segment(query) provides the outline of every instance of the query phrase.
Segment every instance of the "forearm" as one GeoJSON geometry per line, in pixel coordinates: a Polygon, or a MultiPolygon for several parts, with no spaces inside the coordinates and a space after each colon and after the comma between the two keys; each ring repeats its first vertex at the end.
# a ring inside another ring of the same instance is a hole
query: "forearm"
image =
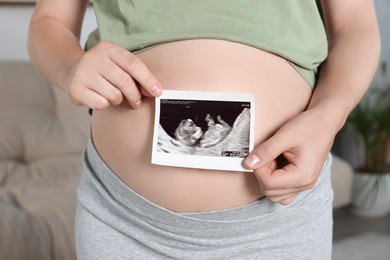
{"type": "Polygon", "coordinates": [[[33,17],[30,23],[28,42],[28,49],[31,60],[34,64],[41,72],[46,77],[55,85],[67,91],[66,86],[67,76],[77,62],[82,56],[84,52],[79,43],[79,39],[82,19],[76,23],[81,25],[68,24],[60,19],[45,15],[40,15],[39,10],[33,17]]]}
{"type": "Polygon", "coordinates": [[[357,104],[365,93],[371,82],[376,71],[380,54],[380,39],[377,25],[374,14],[372,19],[362,21],[361,17],[357,14],[357,21],[352,22],[347,26],[339,28],[335,28],[329,25],[328,32],[330,45],[328,58],[322,66],[318,83],[308,107],[308,111],[315,111],[320,117],[321,122],[329,127],[332,134],[336,134],[344,124],[349,114],[357,104]]]}

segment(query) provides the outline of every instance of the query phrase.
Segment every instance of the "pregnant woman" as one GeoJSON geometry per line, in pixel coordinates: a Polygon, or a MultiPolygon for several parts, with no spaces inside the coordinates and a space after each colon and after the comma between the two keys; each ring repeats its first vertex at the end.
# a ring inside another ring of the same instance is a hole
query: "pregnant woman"
{"type": "Polygon", "coordinates": [[[332,190],[330,184],[331,145],[335,136],[370,84],[378,62],[380,43],[373,2],[368,0],[321,0],[322,17],[315,0],[285,1],[261,0],[94,0],[98,28],[90,34],[86,48],[79,47],[79,39],[84,13],[89,0],[39,0],[31,21],[28,46],[32,61],[47,78],[66,92],[75,104],[93,109],[91,137],[83,157],[85,165],[78,191],[76,226],[77,255],[81,259],[330,259],[332,236],[332,190]],[[160,166],[151,164],[154,100],[166,90],[184,90],[241,93],[252,93],[255,97],[255,148],[242,163],[254,173],[160,166]]]}

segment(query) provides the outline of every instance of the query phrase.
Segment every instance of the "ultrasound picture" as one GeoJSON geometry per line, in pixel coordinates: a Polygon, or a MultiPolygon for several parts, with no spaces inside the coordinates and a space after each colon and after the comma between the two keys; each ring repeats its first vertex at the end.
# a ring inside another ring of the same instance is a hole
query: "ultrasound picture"
{"type": "Polygon", "coordinates": [[[250,119],[251,115],[250,108],[251,102],[224,101],[194,100],[160,99],[160,116],[157,147],[157,152],[176,154],[196,155],[243,158],[247,156],[249,152],[250,130],[250,119]]]}

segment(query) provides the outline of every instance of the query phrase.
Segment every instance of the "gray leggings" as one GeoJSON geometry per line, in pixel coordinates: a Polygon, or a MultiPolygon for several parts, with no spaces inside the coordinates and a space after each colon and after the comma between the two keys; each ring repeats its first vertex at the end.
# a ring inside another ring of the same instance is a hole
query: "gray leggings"
{"type": "Polygon", "coordinates": [[[330,181],[331,155],[327,160],[315,187],[308,191],[302,192],[291,205],[285,206],[262,199],[233,209],[199,213],[177,213],[161,207],[142,197],[125,184],[113,173],[99,156],[90,140],[84,155],[84,169],[78,191],[78,203],[76,221],[76,232],[77,254],[79,260],[172,259],[270,259],[274,260],[279,259],[306,259],[327,260],[331,259],[332,234],[332,203],[333,193],[330,181]]]}

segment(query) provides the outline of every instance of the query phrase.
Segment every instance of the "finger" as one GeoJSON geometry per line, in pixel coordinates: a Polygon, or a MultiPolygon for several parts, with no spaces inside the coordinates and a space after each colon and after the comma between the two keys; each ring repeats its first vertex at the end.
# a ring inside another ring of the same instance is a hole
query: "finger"
{"type": "MultiPolygon", "coordinates": [[[[286,187],[280,188],[275,188],[269,185],[268,180],[269,179],[265,178],[258,177],[257,173],[255,173],[256,176],[261,190],[265,197],[276,197],[280,198],[288,196],[289,194],[293,194],[298,193],[304,190],[306,190],[302,187],[292,187],[288,184],[287,183],[286,187]]],[[[263,169],[268,167],[266,166],[262,168],[262,169],[264,173],[264,174],[268,174],[270,177],[272,174],[272,172],[270,168],[263,170],[263,169]]]]}
{"type": "Polygon", "coordinates": [[[285,198],[278,202],[282,205],[286,206],[290,204],[295,200],[298,195],[299,194],[294,194],[296,195],[293,195],[287,198],[285,198]]]}
{"type": "Polygon", "coordinates": [[[131,77],[129,77],[126,86],[120,87],[120,89],[123,94],[128,102],[133,108],[137,108],[141,106],[142,104],[142,96],[140,92],[138,87],[134,81],[131,77]]]}
{"type": "Polygon", "coordinates": [[[142,97],[137,85],[128,73],[123,70],[119,67],[115,65],[106,70],[106,72],[102,72],[103,77],[119,90],[119,92],[125,97],[128,102],[132,107],[137,108],[141,106],[142,102],[142,97]]]}
{"type": "Polygon", "coordinates": [[[98,93],[100,93],[109,100],[112,104],[117,105],[121,103],[124,96],[132,107],[137,108],[141,106],[141,94],[136,84],[129,74],[120,67],[112,61],[110,62],[102,63],[99,67],[99,72],[104,80],[108,82],[105,84],[100,80],[94,88],[98,93]],[[97,86],[105,87],[103,88],[97,88],[97,86]]]}
{"type": "Polygon", "coordinates": [[[294,193],[290,194],[287,194],[282,196],[278,196],[268,197],[269,200],[275,203],[279,203],[283,205],[288,205],[297,197],[299,193],[294,193]]]}
{"type": "Polygon", "coordinates": [[[84,105],[92,109],[97,110],[101,110],[106,108],[111,104],[108,100],[98,93],[92,90],[87,88],[85,91],[80,92],[80,95],[77,100],[73,100],[76,105],[84,105]]]}
{"type": "Polygon", "coordinates": [[[296,171],[294,166],[286,164],[283,164],[283,168],[278,169],[278,164],[276,160],[273,160],[264,166],[254,170],[254,173],[262,187],[265,191],[270,190],[278,190],[282,189],[295,188],[299,186],[291,186],[287,179],[279,178],[281,177],[285,177],[286,175],[295,174],[296,171]],[[282,182],[282,184],[279,183],[282,182]]]}
{"type": "Polygon", "coordinates": [[[277,168],[278,166],[276,160],[273,160],[266,165],[260,168],[254,170],[254,174],[258,177],[263,178],[263,176],[268,176],[270,177],[272,172],[274,172],[277,168]]]}
{"type": "Polygon", "coordinates": [[[270,167],[271,172],[272,172],[276,170],[278,166],[276,160],[272,160],[268,165],[269,169],[270,167]]]}
{"type": "Polygon", "coordinates": [[[275,159],[284,152],[292,148],[293,144],[293,140],[288,138],[288,135],[284,134],[280,134],[276,133],[276,134],[254,149],[244,161],[244,164],[250,169],[258,169],[268,164],[275,159]]]}
{"type": "MultiPolygon", "coordinates": [[[[73,84],[69,87],[69,91],[68,94],[71,100],[74,104],[79,106],[84,105],[92,109],[98,109],[98,110],[107,108],[110,104],[110,102],[100,94],[96,92],[96,91],[89,87],[84,83],[80,82],[78,82],[73,84]]],[[[94,82],[90,84],[95,85],[99,85],[98,80],[93,80],[95,81],[94,82]]]]}
{"type": "Polygon", "coordinates": [[[91,89],[99,94],[109,101],[111,104],[115,105],[119,105],[123,100],[123,96],[121,91],[104,78],[100,76],[100,78],[96,80],[91,89]]]}
{"type": "Polygon", "coordinates": [[[276,170],[270,173],[262,169],[257,170],[256,169],[254,173],[259,181],[261,182],[264,190],[277,190],[294,189],[305,190],[314,187],[316,180],[316,175],[310,172],[306,169],[302,169],[293,164],[289,164],[284,167],[276,170]]]}
{"type": "MultiPolygon", "coordinates": [[[[96,76],[92,76],[86,77],[77,82],[73,84],[71,92],[75,99],[81,99],[85,101],[91,93],[88,89],[100,95],[107,100],[110,104],[117,105],[121,103],[123,99],[123,95],[122,95],[121,91],[111,84],[105,77],[106,71],[112,71],[113,66],[109,66],[100,64],[97,70],[96,76]]],[[[93,96],[96,94],[92,94],[93,96]]]]}
{"type": "MultiPolygon", "coordinates": [[[[121,95],[121,98],[125,97],[130,105],[134,107],[138,107],[141,100],[141,94],[139,90],[137,85],[129,74],[116,64],[113,62],[103,63],[103,66],[98,69],[104,79],[106,80],[113,86],[118,90],[114,93],[110,93],[112,95],[118,95],[119,91],[121,95]]],[[[118,104],[119,96],[114,96],[117,100],[115,100],[115,104],[118,104]]],[[[111,101],[110,96],[106,97],[111,101]]],[[[110,89],[111,92],[114,90],[110,89]]]]}
{"type": "Polygon", "coordinates": [[[138,56],[134,55],[127,51],[123,49],[118,49],[117,51],[113,52],[112,57],[113,61],[117,64],[126,72],[136,81],[138,82],[141,87],[148,92],[150,96],[156,97],[162,95],[162,87],[143,62],[138,56]]]}
{"type": "Polygon", "coordinates": [[[262,189],[263,194],[267,197],[285,197],[290,194],[293,194],[298,193],[303,191],[305,189],[299,188],[291,188],[289,189],[284,189],[270,190],[262,189]]]}

